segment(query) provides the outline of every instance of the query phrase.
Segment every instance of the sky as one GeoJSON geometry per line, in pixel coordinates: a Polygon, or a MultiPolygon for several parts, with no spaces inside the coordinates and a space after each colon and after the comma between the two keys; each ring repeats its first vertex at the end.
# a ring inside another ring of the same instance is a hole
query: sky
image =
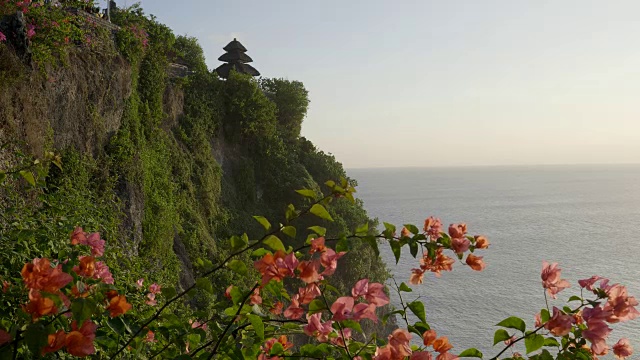
{"type": "Polygon", "coordinates": [[[179,34],[198,37],[211,69],[221,65],[216,59],[223,54],[222,47],[235,37],[244,44],[262,76],[302,81],[309,92],[311,105],[301,133],[324,151],[335,155],[347,168],[562,164],[599,164],[640,163],[640,42],[639,1],[542,0],[360,1],[265,1],[145,0],[142,4],[147,14],[153,14],[179,34]]]}

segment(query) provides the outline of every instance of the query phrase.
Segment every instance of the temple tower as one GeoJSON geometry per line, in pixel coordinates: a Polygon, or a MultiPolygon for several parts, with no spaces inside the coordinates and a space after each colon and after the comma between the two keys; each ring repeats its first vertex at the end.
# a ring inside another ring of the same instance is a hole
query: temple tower
{"type": "Polygon", "coordinates": [[[259,76],[260,74],[255,68],[247,64],[254,61],[246,54],[247,49],[235,38],[223,48],[227,52],[218,58],[219,61],[226,62],[216,69],[216,71],[221,78],[228,78],[230,70],[233,69],[240,73],[248,74],[252,76],[259,76]]]}

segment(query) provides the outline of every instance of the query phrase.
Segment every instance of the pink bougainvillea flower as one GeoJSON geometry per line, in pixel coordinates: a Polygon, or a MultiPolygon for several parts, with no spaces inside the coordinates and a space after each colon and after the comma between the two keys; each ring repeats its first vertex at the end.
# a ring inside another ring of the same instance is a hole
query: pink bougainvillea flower
{"type": "Polygon", "coordinates": [[[426,346],[432,346],[437,337],[436,331],[432,329],[429,330],[425,331],[422,336],[423,340],[423,344],[426,346]]]}
{"type": "Polygon", "coordinates": [[[542,325],[541,314],[539,311],[534,317],[535,324],[534,325],[536,328],[541,326],[542,325]]]}
{"type": "Polygon", "coordinates": [[[466,259],[466,264],[470,266],[473,270],[477,271],[481,271],[485,269],[486,265],[483,261],[483,257],[481,256],[476,256],[472,254],[469,254],[466,259]]]}
{"type": "Polygon", "coordinates": [[[160,293],[161,291],[161,285],[156,284],[158,283],[152,283],[149,288],[149,292],[156,294],[160,293]]]}
{"type": "Polygon", "coordinates": [[[411,355],[410,360],[432,360],[433,358],[431,353],[427,351],[420,351],[416,352],[413,352],[411,355]]]}
{"type": "Polygon", "coordinates": [[[613,345],[613,352],[616,357],[621,360],[623,360],[629,357],[633,354],[633,348],[630,343],[628,339],[624,338],[621,338],[617,343],[613,345]]]}
{"type": "Polygon", "coordinates": [[[353,308],[352,314],[349,317],[355,320],[359,320],[367,318],[374,322],[378,322],[378,318],[375,312],[376,306],[375,304],[357,303],[353,308]]]}
{"type": "Polygon", "coordinates": [[[277,315],[278,315],[282,314],[283,310],[283,303],[280,301],[278,301],[273,304],[273,305],[269,310],[272,314],[277,315]]]}
{"type": "Polygon", "coordinates": [[[147,301],[146,299],[145,304],[150,305],[148,306],[153,306],[157,305],[156,294],[152,293],[147,293],[146,298],[147,296],[147,301]]]}
{"type": "Polygon", "coordinates": [[[504,341],[504,343],[506,346],[510,346],[514,344],[516,339],[516,336],[514,335],[512,336],[508,339],[504,341]]]}
{"type": "Polygon", "coordinates": [[[333,319],[337,321],[345,320],[350,318],[350,315],[354,306],[354,301],[353,297],[340,297],[331,305],[331,311],[333,314],[333,319]]]}
{"type": "Polygon", "coordinates": [[[368,279],[365,278],[358,281],[356,283],[352,289],[352,296],[355,298],[362,297],[360,296],[365,296],[368,292],[368,288],[369,282],[368,284],[368,279]]]}
{"type": "Polygon", "coordinates": [[[442,225],[441,220],[432,216],[431,216],[426,219],[425,220],[423,229],[426,234],[429,235],[432,240],[436,240],[440,236],[440,232],[442,232],[442,225]]]}
{"type": "Polygon", "coordinates": [[[153,343],[157,341],[155,338],[155,334],[153,331],[149,330],[146,335],[143,341],[149,343],[153,343]]]}
{"type": "Polygon", "coordinates": [[[65,342],[66,350],[72,355],[80,357],[84,357],[93,354],[95,350],[93,343],[95,336],[95,332],[98,326],[87,319],[78,330],[75,320],[72,324],[72,331],[66,335],[65,342]]]}
{"type": "Polygon", "coordinates": [[[3,42],[7,40],[6,36],[5,35],[5,34],[0,31],[0,42],[3,42]]]}
{"type": "Polygon", "coordinates": [[[325,342],[328,340],[328,336],[333,330],[332,326],[333,322],[330,320],[322,323],[321,318],[321,313],[316,313],[312,315],[307,315],[308,324],[302,328],[305,334],[311,337],[315,337],[319,342],[325,342]]]}
{"type": "Polygon", "coordinates": [[[96,279],[101,280],[106,284],[114,284],[114,280],[109,268],[104,262],[98,261],[95,264],[95,272],[93,278],[96,279]]]}
{"type": "Polygon", "coordinates": [[[401,231],[401,237],[410,237],[411,235],[410,231],[405,227],[403,227],[401,231]]]}
{"type": "Polygon", "coordinates": [[[362,296],[371,304],[378,306],[382,306],[388,304],[389,300],[388,296],[384,292],[384,285],[377,283],[369,283],[367,279],[361,279],[356,283],[352,289],[352,296],[356,299],[362,296]]]}
{"type": "Polygon", "coordinates": [[[325,242],[325,238],[324,237],[320,237],[312,240],[311,241],[311,245],[310,254],[314,254],[316,252],[322,252],[326,250],[325,242]]]}
{"type": "Polygon", "coordinates": [[[51,293],[56,293],[73,280],[72,276],[62,271],[62,264],[52,268],[48,259],[44,258],[35,258],[32,262],[25,264],[21,272],[22,277],[25,284],[28,288],[33,289],[40,290],[51,293]]]}
{"type": "Polygon", "coordinates": [[[487,239],[486,237],[477,235],[475,236],[474,237],[475,241],[475,245],[474,243],[476,249],[486,249],[489,247],[490,243],[487,239]]]}
{"type": "Polygon", "coordinates": [[[553,309],[553,315],[545,325],[545,328],[551,332],[555,336],[561,337],[567,335],[570,331],[572,327],[575,322],[575,318],[571,315],[564,314],[561,310],[554,306],[553,309]]]}
{"type": "Polygon", "coordinates": [[[86,234],[81,227],[76,227],[70,234],[71,245],[86,244],[86,234]]]}
{"type": "Polygon", "coordinates": [[[7,293],[7,292],[11,286],[11,283],[9,281],[3,280],[2,285],[2,291],[3,293],[7,293]]]}
{"type": "Polygon", "coordinates": [[[42,355],[49,353],[55,352],[59,350],[65,346],[66,337],[66,333],[62,330],[58,330],[55,334],[49,334],[47,341],[48,341],[47,346],[42,349],[42,355]]]}
{"type": "Polygon", "coordinates": [[[289,319],[297,319],[301,318],[305,311],[300,306],[299,297],[298,293],[292,297],[290,306],[284,311],[284,316],[289,319]]]}
{"type": "Polygon", "coordinates": [[[12,338],[10,334],[4,330],[0,329],[0,345],[6,344],[12,340],[12,338]]]}
{"type": "Polygon", "coordinates": [[[90,234],[87,237],[87,245],[91,247],[92,256],[96,257],[100,257],[104,255],[105,240],[100,239],[100,236],[98,232],[90,234]]]}
{"type": "Polygon", "coordinates": [[[395,329],[392,333],[388,338],[388,345],[391,351],[393,358],[400,358],[402,359],[407,356],[410,356],[412,352],[410,345],[410,341],[412,336],[407,330],[401,329],[395,329]]]}
{"type": "Polygon", "coordinates": [[[255,288],[249,300],[251,305],[258,305],[262,304],[262,297],[260,296],[260,292],[259,288],[255,288]]]}
{"type": "Polygon", "coordinates": [[[459,360],[459,357],[455,355],[448,352],[443,352],[445,353],[440,353],[436,358],[436,360],[459,360]]]}
{"type": "Polygon", "coordinates": [[[451,271],[455,260],[443,254],[443,250],[444,249],[440,248],[436,250],[435,258],[430,258],[426,253],[420,261],[421,265],[420,268],[424,271],[430,271],[434,273],[437,277],[441,277],[441,271],[451,271]]]}
{"type": "Polygon", "coordinates": [[[409,283],[415,285],[420,284],[424,283],[423,282],[424,271],[421,269],[414,269],[416,268],[412,269],[412,273],[409,280],[409,283]]]}
{"type": "Polygon", "coordinates": [[[592,308],[583,308],[583,317],[587,325],[587,330],[582,331],[582,336],[590,342],[591,342],[591,351],[597,355],[603,355],[607,353],[609,349],[606,343],[606,339],[609,335],[612,329],[607,326],[606,319],[611,315],[611,311],[602,309],[599,305],[592,308]]]}
{"type": "Polygon", "coordinates": [[[299,288],[300,302],[302,304],[308,304],[312,301],[317,297],[321,295],[321,293],[320,289],[316,283],[311,283],[306,286],[307,287],[301,288],[299,288]]]}
{"type": "Polygon", "coordinates": [[[143,287],[143,284],[144,280],[145,279],[141,278],[137,280],[135,286],[139,289],[143,287]]]}
{"type": "Polygon", "coordinates": [[[327,248],[322,254],[320,259],[322,264],[325,268],[321,275],[328,275],[326,276],[332,275],[335,271],[337,267],[337,262],[346,252],[342,252],[336,253],[332,248],[327,248]]]}
{"type": "Polygon", "coordinates": [[[462,237],[458,238],[452,238],[451,243],[452,250],[457,254],[461,254],[467,251],[471,245],[470,240],[465,237],[462,237]]]}
{"type": "Polygon", "coordinates": [[[458,224],[450,224],[448,231],[451,238],[462,238],[466,235],[467,229],[466,224],[462,223],[458,224]]]}
{"type": "Polygon", "coordinates": [[[373,359],[376,360],[394,360],[390,347],[388,345],[381,348],[380,347],[376,348],[373,359]]]}
{"type": "Polygon", "coordinates": [[[288,267],[298,261],[293,254],[293,258],[286,259],[287,256],[284,251],[279,250],[274,254],[267,253],[259,260],[254,262],[254,266],[262,274],[262,285],[266,285],[271,279],[275,279],[277,281],[282,281],[287,276],[292,276],[292,270],[288,267]]]}
{"type": "Polygon", "coordinates": [[[278,360],[282,358],[275,356],[270,357],[264,354],[269,354],[273,346],[276,342],[280,343],[285,351],[293,347],[293,343],[289,342],[285,335],[281,335],[278,339],[274,338],[267,340],[261,348],[262,354],[261,353],[257,360],[278,360]]]}
{"type": "Polygon", "coordinates": [[[300,271],[299,278],[306,283],[312,283],[318,281],[322,279],[322,275],[318,271],[320,264],[319,258],[314,260],[300,262],[297,268],[300,271]]]}
{"type": "Polygon", "coordinates": [[[587,279],[579,280],[578,281],[580,287],[585,288],[590,291],[594,291],[594,287],[593,286],[598,280],[603,279],[599,276],[595,275],[587,279]]]}
{"type": "Polygon", "coordinates": [[[616,284],[611,287],[607,292],[609,298],[607,303],[604,307],[604,311],[610,310],[612,314],[606,319],[610,323],[614,323],[632,320],[640,316],[640,312],[634,307],[638,305],[638,301],[633,297],[628,296],[628,292],[626,287],[622,285],[616,284]]]}
{"type": "Polygon", "coordinates": [[[350,328],[344,328],[340,331],[337,331],[337,336],[335,337],[330,338],[330,342],[335,345],[342,347],[344,347],[346,343],[346,339],[347,340],[351,339],[352,335],[352,329],[350,328]]]}
{"type": "Polygon", "coordinates": [[[564,279],[560,279],[561,274],[561,270],[558,266],[558,263],[550,264],[543,260],[543,266],[541,274],[543,288],[547,289],[548,294],[554,299],[557,298],[556,294],[568,287],[571,285],[564,279]]]}

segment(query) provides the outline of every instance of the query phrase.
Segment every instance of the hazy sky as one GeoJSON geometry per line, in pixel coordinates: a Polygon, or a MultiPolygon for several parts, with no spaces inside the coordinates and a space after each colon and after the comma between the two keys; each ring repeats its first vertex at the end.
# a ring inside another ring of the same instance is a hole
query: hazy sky
{"type": "Polygon", "coordinates": [[[640,163],[640,1],[532,0],[398,1],[263,1],[147,0],[142,3],[146,13],[154,14],[178,34],[187,34],[199,38],[211,68],[217,67],[223,46],[235,36],[247,47],[257,69],[266,77],[282,77],[303,82],[310,93],[311,105],[303,126],[303,134],[326,152],[332,153],[347,167],[443,166],[466,165],[598,163],[640,163]]]}

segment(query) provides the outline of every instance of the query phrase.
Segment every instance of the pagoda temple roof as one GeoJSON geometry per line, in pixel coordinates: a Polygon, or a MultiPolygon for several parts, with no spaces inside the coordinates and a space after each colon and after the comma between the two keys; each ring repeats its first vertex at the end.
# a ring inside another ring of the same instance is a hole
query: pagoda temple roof
{"type": "Polygon", "coordinates": [[[229,51],[231,52],[227,52],[218,58],[219,61],[226,62],[235,62],[248,63],[254,61],[248,55],[243,52],[237,51],[229,51]]]}
{"type": "Polygon", "coordinates": [[[229,75],[231,68],[238,72],[248,74],[252,76],[258,76],[261,74],[255,68],[250,65],[237,62],[232,63],[225,63],[220,66],[215,70],[219,76],[226,79],[229,75]]]}
{"type": "Polygon", "coordinates": [[[241,43],[234,38],[234,40],[232,41],[223,48],[224,51],[230,52],[234,50],[238,50],[242,52],[246,52],[247,50],[241,43]]]}

